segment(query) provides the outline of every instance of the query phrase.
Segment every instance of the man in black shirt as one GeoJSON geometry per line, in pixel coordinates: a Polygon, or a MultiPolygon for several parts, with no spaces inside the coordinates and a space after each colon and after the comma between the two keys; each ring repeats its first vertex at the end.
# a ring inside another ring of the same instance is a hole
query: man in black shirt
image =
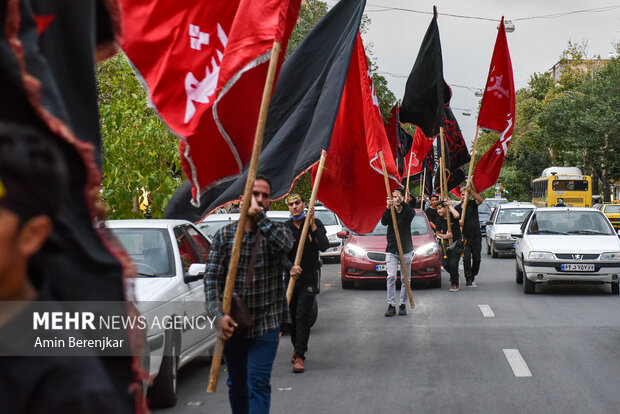
{"type": "Polygon", "coordinates": [[[443,252],[442,266],[450,275],[450,280],[451,284],[450,291],[455,292],[459,290],[459,280],[458,265],[463,248],[461,237],[462,237],[458,220],[460,215],[454,208],[448,200],[446,200],[438,204],[438,216],[435,221],[436,231],[436,236],[440,239],[443,252]],[[450,229],[447,222],[448,214],[450,214],[450,229]]]}
{"type": "Polygon", "coordinates": [[[439,215],[437,211],[438,207],[438,202],[439,198],[437,194],[432,194],[430,197],[430,206],[426,208],[425,212],[427,216],[433,230],[435,230],[435,224],[434,224],[436,219],[439,215]]]}
{"type": "MultiPolygon", "coordinates": [[[[381,219],[381,224],[387,226],[386,266],[387,268],[387,294],[388,308],[384,315],[390,317],[396,315],[395,304],[395,286],[399,262],[402,269],[407,269],[407,273],[410,277],[411,262],[413,257],[413,247],[411,233],[411,223],[415,215],[415,210],[405,203],[405,191],[401,188],[397,188],[393,192],[391,200],[388,196],[387,203],[387,207],[381,219]],[[400,263],[400,257],[395,233],[390,208],[393,204],[394,207],[405,263],[400,263]]],[[[402,277],[405,272],[401,272],[401,285],[399,311],[399,315],[406,315],[406,304],[408,297],[408,292],[405,284],[410,282],[402,277]]]]}
{"type": "Polygon", "coordinates": [[[463,256],[464,264],[464,273],[467,287],[477,287],[474,281],[480,269],[481,258],[482,240],[479,221],[478,206],[485,200],[468,186],[461,191],[461,204],[455,208],[461,214],[460,225],[462,229],[464,248],[463,256]],[[464,201],[469,194],[473,195],[474,199],[468,201],[464,218],[462,211],[464,201]]]}
{"type": "Polygon", "coordinates": [[[319,251],[326,251],[329,247],[329,243],[324,226],[319,219],[315,219],[313,206],[306,212],[306,202],[300,194],[292,193],[287,199],[291,219],[286,223],[294,238],[294,247],[288,252],[287,263],[285,267],[296,281],[289,306],[292,320],[291,333],[291,338],[294,348],[294,352],[291,361],[294,365],[293,369],[294,373],[302,373],[305,369],[305,354],[308,348],[311,324],[311,314],[318,288],[318,274],[320,270],[320,262],[319,251]],[[310,220],[308,234],[304,247],[300,266],[294,266],[295,257],[297,252],[305,220],[310,220]]]}

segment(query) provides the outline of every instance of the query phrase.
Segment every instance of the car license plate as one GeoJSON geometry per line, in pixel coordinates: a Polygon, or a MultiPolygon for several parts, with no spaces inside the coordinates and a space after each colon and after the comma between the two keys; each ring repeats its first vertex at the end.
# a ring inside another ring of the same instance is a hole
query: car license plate
{"type": "MultiPolygon", "coordinates": [[[[387,271],[387,265],[385,264],[380,264],[376,265],[376,271],[387,271]]],[[[399,263],[397,266],[398,271],[402,270],[401,269],[401,267],[399,263]]]]}
{"type": "Polygon", "coordinates": [[[593,264],[562,264],[561,266],[561,270],[564,271],[595,271],[595,265],[593,264]]]}

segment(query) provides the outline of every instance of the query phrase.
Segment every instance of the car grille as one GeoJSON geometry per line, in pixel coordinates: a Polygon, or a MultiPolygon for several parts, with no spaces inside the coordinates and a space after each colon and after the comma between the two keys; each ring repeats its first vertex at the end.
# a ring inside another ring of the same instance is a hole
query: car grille
{"type": "Polygon", "coordinates": [[[558,259],[573,260],[593,260],[598,258],[600,254],[555,254],[555,255],[558,259]],[[576,258],[575,256],[581,256],[580,258],[576,258]]]}
{"type": "Polygon", "coordinates": [[[383,252],[367,252],[367,254],[366,255],[369,260],[377,262],[385,262],[386,260],[386,254],[383,252]]]}

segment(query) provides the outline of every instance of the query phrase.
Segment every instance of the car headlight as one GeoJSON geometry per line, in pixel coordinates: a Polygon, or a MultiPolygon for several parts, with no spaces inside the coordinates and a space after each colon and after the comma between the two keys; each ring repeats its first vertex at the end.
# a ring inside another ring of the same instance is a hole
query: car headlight
{"type": "Polygon", "coordinates": [[[345,254],[355,257],[362,257],[366,254],[366,250],[354,244],[346,244],[343,249],[345,254]]]}
{"type": "Polygon", "coordinates": [[[620,252],[605,252],[600,255],[600,260],[607,260],[616,261],[620,261],[620,252]]]}
{"type": "Polygon", "coordinates": [[[498,240],[507,240],[511,239],[511,234],[507,233],[497,233],[494,238],[498,240]]]}
{"type": "Polygon", "coordinates": [[[434,243],[429,243],[420,247],[416,249],[415,250],[415,256],[420,255],[426,257],[437,253],[438,249],[437,243],[433,242],[434,243]]]}
{"type": "Polygon", "coordinates": [[[555,258],[554,254],[550,252],[532,251],[530,251],[528,257],[530,259],[554,260],[555,258]]]}

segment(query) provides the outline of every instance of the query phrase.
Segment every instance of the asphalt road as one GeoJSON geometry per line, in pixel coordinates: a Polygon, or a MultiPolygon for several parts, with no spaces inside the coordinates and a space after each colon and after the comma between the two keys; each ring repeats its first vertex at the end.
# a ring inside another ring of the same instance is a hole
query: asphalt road
{"type": "MultiPolygon", "coordinates": [[[[460,292],[448,292],[448,276],[444,271],[442,289],[436,289],[414,286],[415,308],[405,316],[383,317],[386,307],[385,288],[382,284],[356,290],[342,290],[339,278],[340,264],[328,264],[323,267],[323,286],[319,298],[319,318],[311,333],[305,374],[293,374],[290,359],[292,348],[289,337],[282,337],[272,376],[272,413],[620,413],[620,298],[612,295],[609,285],[560,285],[540,287],[535,295],[524,295],[514,280],[514,258],[505,257],[494,259],[483,253],[483,262],[476,288],[466,288],[462,279],[460,292]]],[[[183,368],[179,374],[179,398],[176,408],[154,411],[160,413],[228,413],[226,374],[222,372],[216,394],[206,394],[209,370],[209,360],[201,359],[183,368]]]]}

